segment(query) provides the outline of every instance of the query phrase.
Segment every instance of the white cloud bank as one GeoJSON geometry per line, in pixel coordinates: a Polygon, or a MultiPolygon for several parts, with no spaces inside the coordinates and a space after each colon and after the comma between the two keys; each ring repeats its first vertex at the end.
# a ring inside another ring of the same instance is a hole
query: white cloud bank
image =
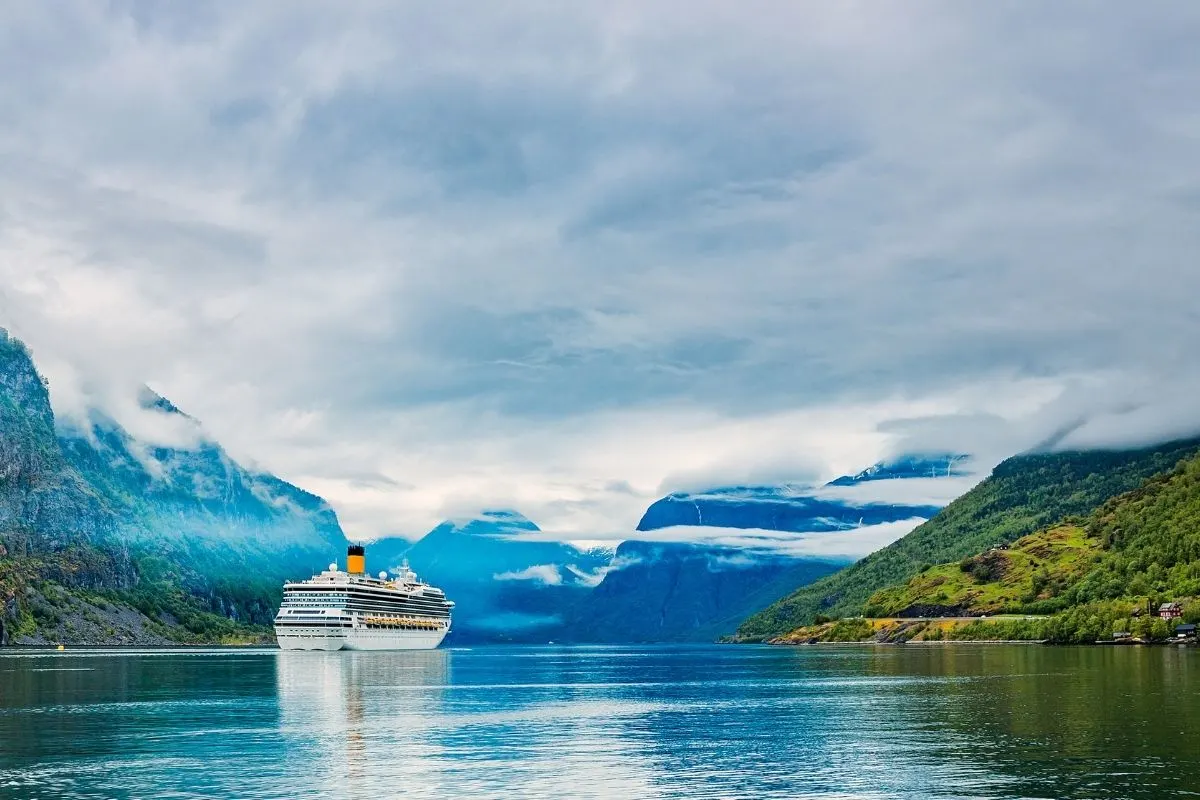
{"type": "Polygon", "coordinates": [[[557,565],[550,564],[544,565],[534,565],[521,570],[498,573],[493,575],[493,579],[499,581],[531,581],[537,583],[556,586],[562,584],[563,577],[557,565]]]}
{"type": "Polygon", "coordinates": [[[690,542],[757,552],[764,556],[787,556],[855,560],[898,540],[926,520],[920,518],[866,526],[846,531],[797,533],[757,529],[674,527],[647,532],[635,532],[624,537],[633,540],[660,542],[690,542]]]}
{"type": "Polygon", "coordinates": [[[1197,431],[1200,253],[1200,6],[1152,1],[1096,14],[1090,4],[612,3],[459,7],[452,4],[231,4],[220,6],[77,3],[5,5],[0,21],[0,249],[0,322],[32,345],[63,415],[100,403],[119,418],[143,381],[176,402],[233,452],[331,499],[351,536],[420,535],[444,517],[511,506],[567,539],[631,530],[647,504],[664,491],[753,482],[814,481],[858,470],[890,451],[923,446],[979,454],[981,467],[1028,446],[1130,444],[1197,431]]]}

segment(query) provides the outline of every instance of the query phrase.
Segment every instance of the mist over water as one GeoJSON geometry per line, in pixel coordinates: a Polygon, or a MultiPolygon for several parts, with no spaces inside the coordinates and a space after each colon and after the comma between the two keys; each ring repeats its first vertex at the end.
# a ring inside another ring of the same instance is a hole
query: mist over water
{"type": "Polygon", "coordinates": [[[392,653],[284,653],[272,650],[15,653],[0,654],[0,797],[42,798],[237,797],[241,798],[494,797],[1115,798],[1189,797],[1200,791],[1200,650],[965,645],[925,647],[492,647],[392,653]]]}

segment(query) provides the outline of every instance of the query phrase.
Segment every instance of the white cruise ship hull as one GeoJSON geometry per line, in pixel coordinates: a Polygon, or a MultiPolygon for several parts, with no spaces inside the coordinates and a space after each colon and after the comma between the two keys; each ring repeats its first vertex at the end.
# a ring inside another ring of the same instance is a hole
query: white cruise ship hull
{"type": "Polygon", "coordinates": [[[279,647],[284,650],[309,650],[326,651],[349,650],[423,650],[436,648],[445,637],[447,630],[420,630],[297,628],[290,627],[285,631],[276,628],[276,636],[279,647]]]}
{"type": "Polygon", "coordinates": [[[274,629],[280,649],[328,651],[351,650],[425,650],[437,648],[450,630],[452,603],[441,589],[420,581],[405,561],[391,581],[383,571],[377,579],[365,575],[364,547],[350,544],[347,553],[347,571],[340,571],[335,563],[309,580],[285,583],[280,607],[276,615],[274,629]]]}

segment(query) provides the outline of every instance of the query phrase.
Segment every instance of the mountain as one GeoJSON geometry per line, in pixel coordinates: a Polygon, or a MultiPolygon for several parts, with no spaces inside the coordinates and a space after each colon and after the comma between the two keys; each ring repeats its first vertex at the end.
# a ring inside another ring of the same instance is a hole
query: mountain
{"type": "Polygon", "coordinates": [[[636,530],[649,531],[678,526],[692,526],[806,532],[828,532],[915,518],[930,518],[940,510],[940,506],[867,503],[856,505],[840,499],[824,499],[797,493],[788,487],[730,487],[696,494],[675,493],[660,499],[649,507],[639,522],[636,530]]]}
{"type": "Polygon", "coordinates": [[[877,463],[854,475],[843,476],[829,482],[826,486],[852,486],[875,481],[903,479],[963,477],[971,474],[964,468],[970,463],[970,456],[964,454],[946,453],[936,454],[906,454],[877,463]]]}
{"type": "Polygon", "coordinates": [[[1181,460],[1200,452],[1200,440],[1194,439],[1127,451],[1064,452],[1019,455],[999,464],[987,479],[953,502],[933,518],[899,540],[838,573],[797,590],[746,620],[736,632],[741,640],[762,640],[776,637],[814,621],[820,615],[839,617],[859,614],[875,591],[904,582],[930,565],[954,561],[1017,540],[1068,516],[1088,514],[1111,498],[1136,488],[1147,478],[1170,469],[1181,460]]]}
{"type": "Polygon", "coordinates": [[[865,609],[868,619],[842,620],[799,629],[783,637],[785,641],[867,638],[1044,640],[1080,644],[1112,639],[1115,632],[1124,631],[1141,640],[1164,640],[1172,635],[1172,625],[1150,613],[1163,602],[1180,603],[1183,622],[1200,623],[1200,454],[1152,477],[1136,489],[1110,499],[1086,517],[1068,517],[1006,546],[994,547],[957,561],[928,567],[905,582],[874,592],[865,609]],[[976,616],[973,621],[922,618],[976,616]]]}
{"type": "Polygon", "coordinates": [[[111,499],[94,491],[65,458],[55,434],[55,423],[46,384],[36,370],[26,347],[0,327],[0,531],[27,545],[64,546],[69,542],[88,542],[100,540],[112,534],[119,524],[111,499]]]}
{"type": "Polygon", "coordinates": [[[191,429],[194,440],[181,447],[139,442],[111,417],[93,410],[85,426],[69,420],[58,424],[58,442],[67,461],[92,487],[121,509],[125,524],[123,538],[183,552],[197,572],[210,577],[223,575],[290,577],[320,566],[343,551],[347,543],[332,509],[324,501],[272,475],[247,470],[230,458],[220,445],[206,438],[198,423],[160,396],[145,388],[140,399],[144,415],[176,421],[191,429]]]}
{"type": "Polygon", "coordinates": [[[1024,613],[1032,606],[1039,607],[1094,568],[1100,556],[1099,541],[1077,524],[1057,524],[1016,540],[1011,545],[994,548],[949,564],[937,565],[925,569],[902,584],[881,589],[871,596],[863,610],[867,617],[911,617],[934,616],[960,617],[1009,612],[1024,613]]]}
{"type": "Polygon", "coordinates": [[[1150,600],[1200,596],[1200,456],[1192,456],[1170,470],[1150,478],[1139,488],[1108,500],[1085,519],[1069,518],[1014,542],[1010,547],[985,551],[956,562],[934,566],[903,584],[881,589],[872,596],[867,611],[873,615],[908,615],[915,609],[943,605],[964,614],[1056,612],[1090,602],[1136,598],[1140,607],[1150,600]]]}
{"type": "Polygon", "coordinates": [[[595,642],[637,642],[710,641],[733,632],[744,617],[797,587],[841,569],[846,563],[833,560],[797,559],[777,555],[750,553],[740,549],[685,543],[626,541],[617,548],[611,567],[600,584],[572,610],[564,636],[572,641],[595,642]]]}
{"type": "MultiPolygon", "coordinates": [[[[707,641],[732,633],[743,618],[795,589],[839,570],[849,562],[844,559],[814,558],[703,544],[626,541],[619,546],[612,567],[598,587],[573,610],[565,636],[583,641],[707,641]]],[[[654,502],[639,521],[638,531],[648,532],[676,526],[715,528],[760,529],[801,533],[832,533],[885,523],[930,518],[940,510],[940,505],[876,502],[857,498],[871,496],[870,482],[953,477],[963,475],[964,456],[935,454],[906,456],[879,463],[855,475],[839,478],[823,486],[750,486],[719,488],[700,493],[673,493],[654,502]]]]}
{"type": "Polygon", "coordinates": [[[842,476],[820,487],[794,486],[747,486],[720,488],[698,493],[676,492],[661,498],[648,508],[636,527],[640,532],[679,526],[696,526],[804,532],[827,532],[918,518],[928,519],[940,510],[940,506],[927,504],[902,504],[851,500],[828,491],[835,487],[853,487],[877,481],[961,477],[966,456],[948,454],[908,455],[878,463],[855,475],[842,476]]]}
{"type": "Polygon", "coordinates": [[[794,587],[830,573],[845,565],[837,560],[800,559],[715,546],[625,541],[613,552],[605,550],[582,551],[568,544],[528,538],[540,530],[532,521],[513,511],[488,511],[473,519],[444,522],[414,544],[402,539],[383,539],[367,547],[369,568],[395,569],[405,558],[419,575],[444,589],[455,603],[453,643],[484,641],[570,641],[583,642],[708,641],[731,632],[745,615],[771,602],[794,587]]]}
{"type": "Polygon", "coordinates": [[[316,570],[344,550],[346,542],[333,511],[324,501],[272,475],[242,467],[171,402],[147,390],[141,395],[141,410],[149,422],[187,434],[175,445],[141,441],[107,415],[93,410],[85,421],[55,419],[48,390],[25,346],[0,329],[0,598],[4,603],[0,639],[53,633],[54,640],[112,639],[109,628],[149,641],[235,636],[239,623],[253,623],[259,636],[272,616],[282,580],[316,570]]]}
{"type": "Polygon", "coordinates": [[[562,637],[566,612],[597,584],[612,555],[606,551],[583,551],[566,543],[527,538],[540,530],[532,521],[513,511],[491,510],[471,519],[444,522],[413,544],[401,539],[384,539],[369,546],[367,554],[371,568],[394,569],[404,558],[421,577],[442,588],[455,603],[452,643],[479,641],[543,641],[562,637]]]}

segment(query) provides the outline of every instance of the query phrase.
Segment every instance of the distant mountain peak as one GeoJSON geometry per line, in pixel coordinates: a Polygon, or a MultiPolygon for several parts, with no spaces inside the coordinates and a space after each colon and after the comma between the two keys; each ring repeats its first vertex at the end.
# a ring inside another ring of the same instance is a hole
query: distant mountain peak
{"type": "Polygon", "coordinates": [[[463,533],[482,535],[489,535],[522,532],[537,532],[541,529],[531,520],[515,510],[505,509],[486,509],[474,515],[448,519],[440,527],[445,526],[463,533]]]}
{"type": "Polygon", "coordinates": [[[16,412],[45,425],[53,425],[54,417],[49,398],[47,383],[44,378],[37,370],[28,347],[20,340],[11,336],[6,329],[0,327],[0,392],[10,399],[16,412]]]}
{"type": "Polygon", "coordinates": [[[157,411],[168,414],[181,416],[191,420],[191,416],[185,413],[170,401],[146,385],[141,385],[138,394],[138,404],[143,410],[157,411]]]}
{"type": "Polygon", "coordinates": [[[526,523],[532,524],[528,518],[519,512],[509,509],[485,509],[479,513],[479,519],[488,519],[505,522],[526,523]]]}
{"type": "Polygon", "coordinates": [[[904,454],[880,461],[854,475],[846,475],[829,482],[827,486],[850,486],[872,481],[898,479],[963,477],[970,474],[965,468],[971,457],[966,454],[943,452],[941,453],[916,453],[904,454]]]}
{"type": "Polygon", "coordinates": [[[901,455],[875,464],[859,473],[840,477],[822,487],[792,483],[753,486],[743,485],[710,489],[702,492],[674,492],[658,500],[647,509],[636,528],[641,532],[679,526],[758,529],[798,532],[832,532],[917,518],[928,519],[939,511],[942,505],[923,501],[913,504],[871,499],[868,491],[863,498],[835,496],[821,490],[830,487],[847,487],[889,479],[942,478],[969,474],[964,468],[967,456],[950,453],[901,455]]]}

